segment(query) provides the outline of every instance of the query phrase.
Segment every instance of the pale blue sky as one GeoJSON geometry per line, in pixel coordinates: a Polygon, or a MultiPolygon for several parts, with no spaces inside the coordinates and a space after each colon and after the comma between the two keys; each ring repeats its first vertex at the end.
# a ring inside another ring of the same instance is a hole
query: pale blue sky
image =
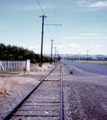
{"type": "MultiPolygon", "coordinates": [[[[39,0],[39,2],[44,12],[47,17],[45,20],[45,24],[62,24],[62,26],[45,25],[44,28],[44,38],[43,53],[47,53],[48,54],[52,51],[50,50],[51,44],[50,40],[53,39],[54,41],[54,47],[57,47],[57,49],[59,53],[68,54],[78,54],[79,52],[82,54],[86,54],[87,50],[89,50],[89,54],[103,54],[107,55],[107,0],[39,0]]],[[[41,40],[42,18],[38,16],[43,15],[43,13],[41,9],[37,1],[37,0],[0,0],[0,43],[22,46],[29,49],[33,50],[37,53],[40,53],[41,40]]]]}

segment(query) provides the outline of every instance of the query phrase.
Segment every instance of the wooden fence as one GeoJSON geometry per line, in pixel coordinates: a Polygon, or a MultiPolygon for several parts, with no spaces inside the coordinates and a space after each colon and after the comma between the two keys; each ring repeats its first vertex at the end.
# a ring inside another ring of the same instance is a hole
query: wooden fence
{"type": "Polygon", "coordinates": [[[25,70],[26,68],[26,61],[0,61],[0,70],[4,70],[2,71],[9,70],[17,70],[15,71],[25,70]]]}

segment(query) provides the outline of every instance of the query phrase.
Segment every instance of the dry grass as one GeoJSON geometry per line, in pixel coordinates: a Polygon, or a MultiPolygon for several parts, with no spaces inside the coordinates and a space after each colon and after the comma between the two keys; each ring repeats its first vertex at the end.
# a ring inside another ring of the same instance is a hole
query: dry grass
{"type": "Polygon", "coordinates": [[[80,61],[78,62],[87,63],[94,64],[103,65],[107,65],[107,61],[87,61],[89,62],[85,61],[80,61]]]}
{"type": "Polygon", "coordinates": [[[47,70],[48,68],[52,66],[53,65],[47,64],[43,64],[42,67],[40,67],[37,65],[32,65],[30,69],[31,71],[38,72],[43,72],[47,70]]]}
{"type": "MultiPolygon", "coordinates": [[[[33,83],[34,80],[32,78],[28,78],[24,79],[26,78],[23,78],[19,77],[21,78],[17,77],[0,77],[0,94],[4,96],[12,94],[8,91],[11,91],[12,89],[13,88],[24,83],[29,83],[27,82],[31,83],[29,82],[33,83]]],[[[45,71],[53,65],[47,64],[43,64],[42,67],[40,67],[36,64],[35,64],[31,66],[31,72],[28,73],[31,74],[32,74],[33,71],[33,74],[38,74],[40,72],[44,72],[45,71]]],[[[26,74],[25,72],[24,74],[26,74]]]]}
{"type": "Polygon", "coordinates": [[[0,77],[0,94],[4,95],[2,96],[7,96],[5,95],[10,94],[9,91],[9,90],[19,84],[20,83],[12,78],[6,77],[0,77]]]}
{"type": "Polygon", "coordinates": [[[17,85],[21,85],[25,83],[33,83],[34,79],[32,78],[28,78],[24,79],[26,78],[12,77],[0,77],[0,94],[4,96],[9,95],[11,95],[11,92],[10,92],[13,88],[19,86],[17,85]]]}

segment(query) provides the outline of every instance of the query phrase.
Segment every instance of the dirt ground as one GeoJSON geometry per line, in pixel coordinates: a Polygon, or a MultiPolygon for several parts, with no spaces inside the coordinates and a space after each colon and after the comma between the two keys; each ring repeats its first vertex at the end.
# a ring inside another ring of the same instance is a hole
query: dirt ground
{"type": "Polygon", "coordinates": [[[42,80],[44,76],[46,76],[49,72],[54,66],[53,66],[49,64],[43,64],[42,68],[40,68],[36,65],[34,65],[31,67],[31,71],[29,72],[20,72],[20,74],[0,74],[0,120],[2,120],[16,105],[31,91],[40,81],[41,80],[42,80]]]}

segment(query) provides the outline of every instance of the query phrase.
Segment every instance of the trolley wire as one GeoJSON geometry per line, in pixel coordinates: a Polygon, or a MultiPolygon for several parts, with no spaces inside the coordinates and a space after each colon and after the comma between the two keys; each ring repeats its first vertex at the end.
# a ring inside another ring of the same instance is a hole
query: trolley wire
{"type": "MultiPolygon", "coordinates": [[[[77,20],[73,21],[58,21],[61,22],[69,23],[68,22],[72,23],[81,22],[79,23],[86,22],[106,22],[107,20],[90,20],[84,21],[86,20],[80,21],[75,21],[77,20]]],[[[54,23],[56,22],[49,20],[48,19],[49,22],[54,23]]]]}
{"type": "Polygon", "coordinates": [[[24,9],[20,3],[16,0],[15,1],[17,4],[24,12],[28,17],[29,18],[30,18],[26,13],[24,9]]]}
{"type": "MultiPolygon", "coordinates": [[[[55,19],[56,25],[57,23],[57,19],[56,12],[55,1],[53,0],[54,11],[55,19]]],[[[57,35],[57,36],[59,40],[58,28],[57,29],[56,27],[57,35]]],[[[57,27],[57,25],[55,26],[57,27]]]]}
{"type": "Polygon", "coordinates": [[[37,0],[38,3],[43,14],[44,16],[45,14],[43,10],[39,1],[37,0]]]}
{"type": "Polygon", "coordinates": [[[57,20],[55,7],[55,1],[53,0],[54,8],[54,12],[56,24],[57,24],[57,20]]]}
{"type": "MultiPolygon", "coordinates": [[[[47,28],[51,38],[52,38],[52,34],[51,33],[48,25],[47,26],[47,28]]],[[[45,20],[47,24],[48,24],[47,20],[46,18],[45,20]]]]}
{"type": "Polygon", "coordinates": [[[36,26],[34,27],[24,29],[12,30],[0,30],[0,32],[17,32],[18,30],[18,32],[30,30],[36,28],[36,26]]]}
{"type": "MultiPolygon", "coordinates": [[[[18,32],[23,31],[30,30],[36,28],[38,26],[34,26],[34,27],[22,29],[12,30],[0,30],[0,32],[15,32],[20,31],[18,32]]],[[[21,6],[20,3],[16,0],[15,1],[18,5],[24,12],[28,17],[29,18],[30,18],[26,13],[23,7],[22,8],[22,4],[21,6]]],[[[13,21],[32,21],[30,19],[28,20],[17,20],[5,19],[6,20],[10,21],[8,20],[13,21]]],[[[25,1],[24,2],[25,4],[25,1]]],[[[3,19],[3,21],[4,21],[4,20],[3,19]]]]}
{"type": "MultiPolygon", "coordinates": [[[[37,0],[39,6],[44,16],[45,14],[44,10],[43,10],[41,5],[39,1],[37,0]]],[[[51,33],[48,25],[47,26],[47,28],[51,38],[52,38],[52,34],[51,33]]],[[[46,18],[45,20],[47,24],[48,24],[47,20],[46,18]]]]}
{"type": "Polygon", "coordinates": [[[26,0],[23,0],[24,5],[25,5],[28,10],[28,12],[31,14],[29,15],[33,15],[29,7],[25,1],[26,0]]]}

